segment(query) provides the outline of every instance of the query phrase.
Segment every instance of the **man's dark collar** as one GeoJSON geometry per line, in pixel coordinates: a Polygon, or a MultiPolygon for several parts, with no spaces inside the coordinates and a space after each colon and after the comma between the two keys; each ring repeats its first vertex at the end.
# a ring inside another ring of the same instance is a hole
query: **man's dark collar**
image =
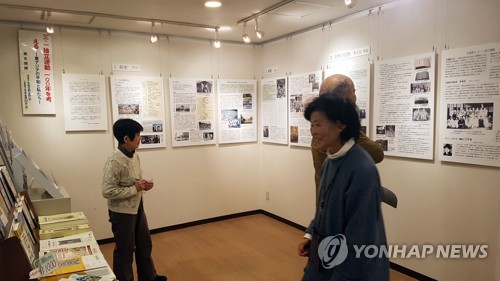
{"type": "Polygon", "coordinates": [[[135,152],[135,150],[130,152],[131,151],[128,151],[120,146],[118,146],[118,149],[129,158],[133,158],[133,156],[135,152]]]}

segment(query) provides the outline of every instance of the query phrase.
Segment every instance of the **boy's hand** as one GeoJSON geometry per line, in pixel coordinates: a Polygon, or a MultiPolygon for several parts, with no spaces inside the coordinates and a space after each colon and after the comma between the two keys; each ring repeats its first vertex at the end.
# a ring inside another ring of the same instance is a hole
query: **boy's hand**
{"type": "Polygon", "coordinates": [[[145,191],[152,189],[154,187],[154,183],[153,180],[145,180],[145,189],[143,190],[147,190],[145,191]]]}
{"type": "Polygon", "coordinates": [[[136,180],[134,184],[134,185],[136,188],[137,192],[138,192],[142,191],[146,189],[146,181],[143,179],[136,179],[136,180]]]}

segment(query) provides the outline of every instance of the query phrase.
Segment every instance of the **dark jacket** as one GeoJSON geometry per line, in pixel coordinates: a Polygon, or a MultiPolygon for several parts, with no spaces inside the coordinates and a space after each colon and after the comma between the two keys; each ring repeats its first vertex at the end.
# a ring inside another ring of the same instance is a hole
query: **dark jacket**
{"type": "Polygon", "coordinates": [[[331,280],[355,280],[384,281],[389,280],[389,262],[387,257],[366,258],[363,251],[359,258],[356,257],[355,244],[358,248],[364,245],[387,246],[381,207],[381,185],[377,169],[372,159],[362,147],[356,144],[344,156],[337,159],[326,159],[321,172],[320,190],[315,217],[306,231],[314,236],[309,251],[309,260],[305,270],[307,280],[316,281],[331,280]],[[314,260],[318,255],[318,245],[325,237],[334,236],[341,233],[346,239],[348,252],[346,260],[330,269],[326,269],[320,265],[314,264],[314,260]],[[317,243],[313,243],[316,237],[317,243]]]}

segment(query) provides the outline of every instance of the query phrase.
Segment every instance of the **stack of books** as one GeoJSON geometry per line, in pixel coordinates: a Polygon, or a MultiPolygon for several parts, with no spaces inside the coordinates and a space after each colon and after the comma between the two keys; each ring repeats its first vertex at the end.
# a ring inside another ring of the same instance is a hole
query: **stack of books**
{"type": "Polygon", "coordinates": [[[38,220],[40,227],[39,235],[40,239],[50,239],[72,235],[91,231],[90,230],[89,221],[82,212],[75,212],[71,213],[67,213],[47,216],[39,216],[38,220]]]}
{"type": "Polygon", "coordinates": [[[40,240],[40,250],[39,255],[41,264],[46,256],[54,256],[58,267],[40,277],[65,276],[69,274],[76,273],[80,276],[78,280],[87,280],[82,276],[106,278],[104,280],[114,280],[115,277],[113,273],[101,252],[92,232],[88,231],[77,234],[51,239],[40,240]]]}

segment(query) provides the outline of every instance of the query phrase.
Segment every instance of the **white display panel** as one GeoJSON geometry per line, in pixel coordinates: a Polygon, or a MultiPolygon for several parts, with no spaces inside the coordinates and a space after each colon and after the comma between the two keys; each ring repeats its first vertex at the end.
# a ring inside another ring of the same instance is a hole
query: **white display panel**
{"type": "Polygon", "coordinates": [[[113,122],[122,118],[128,118],[133,119],[140,123],[144,129],[141,135],[141,143],[140,148],[151,148],[166,147],[165,124],[165,109],[163,83],[163,77],[127,76],[111,76],[111,85],[113,122]]]}
{"type": "Polygon", "coordinates": [[[170,78],[170,85],[171,124],[172,132],[172,146],[186,146],[216,144],[215,135],[216,127],[215,118],[215,106],[214,81],[210,79],[178,78],[170,78]]]}
{"type": "Polygon", "coordinates": [[[310,147],[312,137],[310,131],[310,122],[304,118],[304,110],[311,101],[319,95],[319,90],[322,79],[322,71],[315,71],[313,72],[305,73],[288,76],[289,110],[289,121],[288,119],[289,127],[289,142],[291,146],[297,146],[310,147]]]}
{"type": "Polygon", "coordinates": [[[261,126],[261,138],[263,142],[267,142],[281,144],[288,144],[288,127],[287,123],[288,117],[287,113],[288,109],[287,103],[288,99],[287,86],[287,77],[279,77],[277,78],[265,79],[261,80],[261,126]]]}
{"type": "Polygon", "coordinates": [[[440,160],[445,161],[500,167],[500,116],[494,113],[500,106],[500,43],[490,44],[443,51],[441,57],[442,69],[441,73],[440,108],[439,129],[440,133],[438,152],[440,160]]]}
{"type": "Polygon", "coordinates": [[[100,75],[62,74],[63,88],[63,93],[65,121],[65,131],[80,131],[103,130],[107,130],[107,109],[105,83],[105,75],[100,75]]]}
{"type": "Polygon", "coordinates": [[[219,133],[218,143],[236,143],[257,141],[257,97],[256,80],[229,80],[219,79],[217,82],[218,93],[219,133]]]}
{"type": "Polygon", "coordinates": [[[375,134],[371,136],[383,147],[385,156],[394,156],[424,159],[433,159],[434,129],[435,109],[434,105],[435,95],[435,53],[426,53],[406,57],[376,62],[375,67],[374,96],[374,128],[375,134]]]}

